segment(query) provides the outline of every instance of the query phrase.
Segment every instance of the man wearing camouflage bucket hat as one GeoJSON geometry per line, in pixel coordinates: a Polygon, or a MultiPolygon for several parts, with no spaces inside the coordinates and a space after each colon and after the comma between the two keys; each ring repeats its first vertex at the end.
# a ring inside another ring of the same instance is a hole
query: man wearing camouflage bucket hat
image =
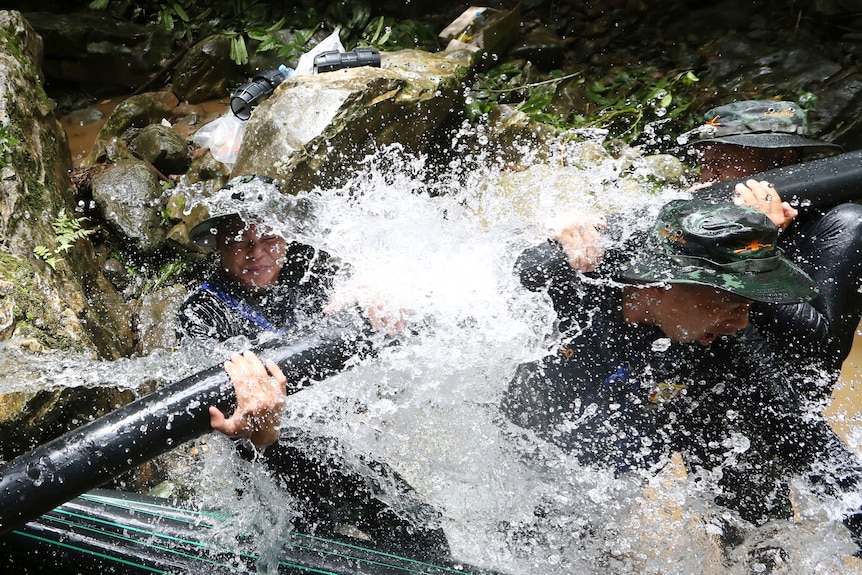
{"type": "Polygon", "coordinates": [[[777,246],[778,230],[763,213],[733,205],[711,204],[700,201],[681,201],[665,205],[658,224],[647,240],[646,249],[620,268],[619,276],[628,280],[710,286],[752,301],[772,303],[797,303],[810,300],[818,292],[815,284],[804,272],[784,257],[777,246]]]}
{"type": "Polygon", "coordinates": [[[751,176],[772,169],[792,165],[809,156],[840,151],[840,146],[810,137],[805,110],[793,102],[766,100],[736,102],[716,107],[704,113],[705,124],[679,138],[697,158],[702,183],[707,184],[742,178],[752,178],[736,187],[736,202],[761,210],[782,230],[777,244],[820,286],[820,294],[810,302],[788,306],[757,303],[752,306],[752,319],[766,338],[773,352],[783,356],[785,362],[810,371],[812,376],[801,391],[813,402],[821,404],[830,398],[833,385],[838,379],[843,362],[849,354],[862,313],[862,205],[836,202],[830,209],[798,209],[781,200],[780,193],[768,182],[751,176]]]}
{"type": "Polygon", "coordinates": [[[786,101],[760,100],[750,100],[732,103],[710,109],[705,113],[706,123],[680,137],[681,143],[690,144],[719,143],[766,149],[796,149],[811,153],[818,151],[839,151],[841,146],[808,137],[809,132],[807,118],[803,109],[797,103],[786,101]]]}
{"type": "Polygon", "coordinates": [[[662,207],[655,225],[643,237],[608,249],[590,273],[574,269],[559,241],[551,241],[523,252],[516,267],[523,285],[532,291],[546,291],[554,305],[561,342],[553,354],[520,366],[503,399],[502,408],[510,420],[574,454],[581,463],[608,467],[617,472],[659,470],[674,452],[681,452],[690,470],[703,469],[717,480],[703,488],[720,504],[738,512],[743,520],[759,525],[773,519],[793,516],[786,485],[793,475],[810,474],[817,463],[835,475],[822,481],[838,489],[854,489],[861,477],[856,459],[823,419],[804,412],[757,331],[749,322],[749,309],[756,301],[772,304],[801,304],[816,296],[818,290],[811,278],[785,257],[776,245],[779,230],[763,213],[747,207],[696,200],[676,200],[662,207]],[[741,437],[747,441],[745,450],[727,449],[741,437]]]}

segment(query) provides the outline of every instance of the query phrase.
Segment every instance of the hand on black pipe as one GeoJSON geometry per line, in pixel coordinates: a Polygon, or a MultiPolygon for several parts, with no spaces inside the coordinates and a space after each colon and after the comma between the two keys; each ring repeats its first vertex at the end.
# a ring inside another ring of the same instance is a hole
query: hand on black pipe
{"type": "Polygon", "coordinates": [[[231,437],[249,438],[256,447],[264,447],[273,443],[278,439],[280,424],[286,400],[286,377],[275,362],[268,360],[264,364],[255,353],[249,350],[241,354],[233,354],[230,359],[224,363],[224,367],[234,386],[238,405],[230,417],[226,417],[222,411],[212,405],[209,409],[210,424],[213,429],[231,437]]]}
{"type": "Polygon", "coordinates": [[[786,229],[798,215],[798,211],[787,202],[782,200],[777,189],[769,181],[750,179],[743,183],[737,183],[734,188],[736,194],[733,199],[735,204],[747,206],[762,212],[781,230],[786,229]]]}

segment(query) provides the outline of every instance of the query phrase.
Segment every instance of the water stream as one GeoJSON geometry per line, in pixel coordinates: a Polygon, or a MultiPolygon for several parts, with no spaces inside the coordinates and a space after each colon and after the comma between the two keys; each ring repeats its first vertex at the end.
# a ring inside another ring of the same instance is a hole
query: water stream
{"type": "MultiPolygon", "coordinates": [[[[393,149],[370,156],[344,187],[314,196],[319,218],[303,239],[350,263],[353,272],[338,293],[361,293],[392,311],[407,311],[414,332],[353,369],[291,396],[285,424],[312,437],[333,437],[349,449],[343,458],[369,457],[388,462],[415,488],[417,496],[434,506],[457,559],[515,574],[621,573],[742,573],[742,567],[723,564],[707,517],[716,512],[706,495],[685,481],[684,468],[671,466],[658,476],[617,479],[605,471],[581,467],[565,454],[506,423],[496,406],[517,365],[545,354],[554,312],[545,297],[522,290],[511,272],[516,257],[523,249],[546,239],[545,217],[563,208],[630,209],[631,227],[647,224],[659,205],[680,191],[650,195],[625,163],[611,159],[586,166],[578,160],[584,147],[570,146],[551,162],[523,172],[503,173],[489,157],[451,163],[445,171],[393,149]]],[[[238,529],[253,526],[261,533],[260,548],[274,547],[291,520],[291,502],[260,469],[234,455],[228,442],[211,436],[207,451],[171,479],[187,485],[201,505],[235,510],[238,529]],[[235,486],[243,485],[243,497],[235,497],[235,486]]],[[[138,389],[154,380],[178,378],[213,363],[211,356],[184,351],[105,363],[72,357],[35,359],[14,350],[1,350],[2,373],[26,371],[51,386],[110,385],[138,389]]],[[[804,496],[804,486],[798,486],[798,521],[768,526],[752,534],[750,541],[776,541],[793,550],[792,573],[855,573],[844,559],[853,549],[831,506],[804,496]]],[[[844,400],[831,414],[853,441],[855,408],[844,400]]],[[[3,391],[13,391],[11,377],[0,381],[3,391]]],[[[392,506],[407,505],[393,497],[392,506]]]]}

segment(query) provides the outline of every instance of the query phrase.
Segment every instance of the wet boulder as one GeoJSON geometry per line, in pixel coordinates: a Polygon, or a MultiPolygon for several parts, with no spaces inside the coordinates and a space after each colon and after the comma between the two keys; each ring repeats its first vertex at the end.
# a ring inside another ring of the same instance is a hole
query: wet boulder
{"type": "Polygon", "coordinates": [[[148,354],[154,351],[175,348],[177,344],[177,338],[175,332],[171,327],[175,325],[175,320],[179,308],[187,296],[187,292],[182,286],[174,285],[164,287],[152,293],[146,294],[136,303],[136,315],[138,319],[138,326],[140,353],[148,354]]]}
{"type": "Polygon", "coordinates": [[[121,157],[128,157],[128,153],[123,154],[117,151],[118,146],[122,150],[126,143],[120,139],[131,128],[142,129],[151,124],[157,124],[172,114],[178,103],[177,98],[169,91],[160,91],[131,96],[117,105],[99,132],[88,155],[82,162],[83,166],[91,167],[109,159],[113,161],[121,157]]]}
{"type": "Polygon", "coordinates": [[[173,40],[169,32],[160,29],[117,20],[108,13],[84,12],[65,14],[42,12],[27,12],[24,16],[43,40],[45,49],[44,72],[49,79],[81,87],[93,94],[113,94],[125,92],[142,86],[160,72],[172,57],[173,40]]]}
{"type": "Polygon", "coordinates": [[[170,127],[162,124],[151,124],[144,128],[132,139],[131,143],[137,155],[147,161],[163,174],[180,174],[185,172],[189,165],[190,159],[187,141],[177,132],[170,127]]]}
{"type": "Polygon", "coordinates": [[[498,105],[493,108],[486,118],[486,129],[472,137],[476,140],[469,143],[470,147],[485,154],[487,161],[499,161],[511,165],[529,164],[536,161],[542,162],[548,160],[558,148],[557,142],[559,135],[555,129],[545,124],[532,120],[523,112],[509,105],[498,105]]]}
{"type": "Polygon", "coordinates": [[[193,45],[173,70],[171,82],[173,92],[179,100],[193,104],[215,99],[226,97],[239,78],[239,68],[230,58],[230,39],[223,35],[212,35],[193,45]]]}
{"type": "Polygon", "coordinates": [[[10,337],[25,336],[50,349],[73,349],[113,357],[124,355],[133,348],[131,328],[123,317],[128,313],[117,293],[100,273],[94,250],[76,208],[75,190],[70,178],[71,156],[67,139],[41,83],[39,37],[17,12],[0,11],[0,42],[5,48],[0,54],[0,83],[6,96],[0,100],[0,239],[3,247],[0,252],[9,264],[0,278],[24,289],[12,292],[14,316],[4,332],[10,337]],[[40,300],[26,305],[21,297],[26,294],[40,300]]]}
{"type": "Polygon", "coordinates": [[[523,37],[521,42],[510,50],[509,57],[523,58],[538,66],[541,70],[550,70],[559,66],[563,62],[566,45],[564,41],[550,28],[543,26],[537,26],[523,37]]]}
{"type": "Polygon", "coordinates": [[[219,186],[223,185],[229,180],[230,172],[225,164],[215,159],[208,149],[200,153],[192,160],[186,173],[186,180],[191,184],[204,181],[217,181],[219,186]]]}
{"type": "MultiPolygon", "coordinates": [[[[167,239],[194,252],[198,249],[189,242],[189,233],[196,225],[209,218],[209,211],[207,207],[196,200],[209,196],[227,183],[227,178],[220,174],[204,181],[190,182],[191,186],[186,191],[173,193],[167,201],[165,211],[168,218],[175,223],[166,232],[167,239]]],[[[223,165],[216,161],[211,159],[214,164],[223,165]]]]}
{"type": "Polygon", "coordinates": [[[288,189],[310,189],[316,186],[335,186],[348,174],[354,173],[361,160],[373,150],[397,143],[410,152],[423,153],[429,150],[453,117],[453,112],[464,109],[460,94],[462,83],[471,71],[474,59],[468,51],[458,51],[432,54],[415,49],[383,54],[383,68],[361,67],[311,75],[293,76],[282,83],[273,95],[252,111],[233,173],[258,173],[281,179],[288,183],[288,189]]]}
{"type": "Polygon", "coordinates": [[[0,245],[0,338],[4,343],[4,370],[18,387],[0,393],[0,434],[3,438],[0,458],[7,459],[48,440],[130,399],[114,389],[85,390],[44,388],[44,382],[30,368],[40,354],[53,351],[113,358],[130,353],[134,348],[127,308],[100,271],[94,249],[87,235],[76,234],[78,219],[74,187],[70,181],[71,156],[65,134],[43,89],[40,65],[41,45],[37,34],[18,13],[0,10],[0,82],[4,96],[0,100],[0,245]]]}
{"type": "Polygon", "coordinates": [[[99,207],[105,220],[116,235],[129,241],[139,250],[146,252],[154,250],[164,239],[164,231],[161,224],[162,198],[163,192],[157,176],[145,162],[134,159],[120,161],[109,167],[93,178],[91,187],[93,199],[99,207]]]}

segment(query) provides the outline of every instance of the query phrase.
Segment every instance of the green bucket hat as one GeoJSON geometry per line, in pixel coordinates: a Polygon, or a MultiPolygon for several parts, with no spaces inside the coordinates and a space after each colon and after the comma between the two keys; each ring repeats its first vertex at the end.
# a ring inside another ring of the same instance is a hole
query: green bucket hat
{"type": "Polygon", "coordinates": [[[816,285],[808,275],[787,259],[776,245],[778,229],[765,214],[753,209],[728,203],[718,204],[699,199],[673,201],[663,206],[656,224],[648,236],[645,246],[633,259],[619,267],[618,274],[621,279],[657,283],[708,285],[756,301],[771,303],[799,303],[812,299],[818,291],[816,285]]]}
{"type": "Polygon", "coordinates": [[[313,212],[310,200],[285,194],[275,180],[262,175],[242,175],[234,178],[210,197],[200,202],[208,209],[209,217],[192,228],[189,234],[189,240],[200,248],[211,249],[216,246],[216,239],[219,227],[226,222],[236,218],[249,222],[278,223],[280,227],[288,227],[295,232],[302,232],[313,219],[313,212]]]}
{"type": "Polygon", "coordinates": [[[732,103],[710,109],[705,114],[706,123],[680,136],[678,142],[684,145],[695,145],[716,142],[750,147],[776,149],[781,148],[802,148],[811,151],[841,150],[838,145],[807,137],[808,133],[807,117],[803,109],[794,102],[763,100],[750,100],[732,103]]]}

